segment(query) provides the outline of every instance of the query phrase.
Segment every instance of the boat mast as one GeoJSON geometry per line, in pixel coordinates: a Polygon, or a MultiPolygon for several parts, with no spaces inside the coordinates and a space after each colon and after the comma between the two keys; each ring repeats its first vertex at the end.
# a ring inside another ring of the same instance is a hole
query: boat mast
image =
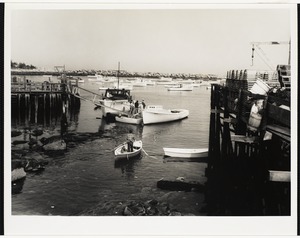
{"type": "Polygon", "coordinates": [[[118,70],[117,74],[118,82],[118,90],[119,88],[119,78],[120,66],[120,62],[118,62],[118,70]]]}
{"type": "MultiPolygon", "coordinates": [[[[267,57],[263,50],[260,47],[260,45],[276,45],[289,44],[289,49],[290,51],[290,40],[289,42],[283,41],[278,41],[280,42],[275,41],[272,41],[268,42],[251,42],[252,48],[252,65],[250,66],[253,66],[253,62],[254,56],[255,47],[260,50],[264,57],[263,57],[259,54],[258,54],[267,66],[271,69],[275,68],[273,67],[272,67],[266,62],[269,61],[270,61],[267,57]]],[[[290,53],[289,51],[289,56],[288,62],[290,65],[290,53]]]]}
{"type": "Polygon", "coordinates": [[[289,40],[289,50],[288,61],[288,65],[290,65],[291,61],[291,40],[289,40]]]}

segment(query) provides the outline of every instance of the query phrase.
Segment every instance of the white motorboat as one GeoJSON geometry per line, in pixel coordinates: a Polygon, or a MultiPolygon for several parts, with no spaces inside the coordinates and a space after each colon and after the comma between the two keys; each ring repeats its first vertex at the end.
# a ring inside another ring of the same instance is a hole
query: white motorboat
{"type": "Polygon", "coordinates": [[[137,79],[136,80],[132,82],[132,86],[135,87],[146,87],[147,86],[147,82],[143,79],[142,78],[140,79],[141,78],[137,79]]]}
{"type": "Polygon", "coordinates": [[[120,116],[116,116],[115,119],[116,121],[124,123],[138,125],[142,124],[143,119],[140,117],[134,117],[120,116]]]}
{"type": "Polygon", "coordinates": [[[106,117],[110,115],[108,114],[117,116],[120,114],[128,114],[130,110],[130,105],[129,101],[131,100],[130,91],[131,90],[121,89],[106,89],[104,96],[102,100],[100,100],[100,106],[103,105],[101,108],[102,110],[102,114],[105,118],[106,117]]]}
{"type": "Polygon", "coordinates": [[[147,108],[142,111],[144,125],[149,124],[160,123],[173,121],[182,119],[188,117],[189,113],[189,111],[185,109],[165,109],[160,105],[148,105],[147,108]]]}
{"type": "Polygon", "coordinates": [[[206,148],[193,149],[177,148],[165,148],[165,147],[163,148],[165,156],[175,157],[180,158],[199,158],[208,157],[208,149],[206,148]]]}
{"type": "Polygon", "coordinates": [[[114,151],[115,159],[129,159],[137,156],[140,155],[142,148],[142,141],[140,140],[138,140],[133,142],[133,150],[132,152],[128,152],[128,146],[126,142],[118,146],[117,147],[114,151]]]}
{"type": "Polygon", "coordinates": [[[78,77],[78,83],[84,83],[85,82],[84,79],[78,77]]]}
{"type": "Polygon", "coordinates": [[[191,85],[178,84],[180,85],[178,87],[177,85],[173,87],[169,87],[168,90],[169,91],[191,91],[193,90],[193,86],[191,85]]]}
{"type": "Polygon", "coordinates": [[[103,81],[104,77],[101,75],[96,74],[94,75],[89,75],[87,76],[89,81],[103,81]]]}

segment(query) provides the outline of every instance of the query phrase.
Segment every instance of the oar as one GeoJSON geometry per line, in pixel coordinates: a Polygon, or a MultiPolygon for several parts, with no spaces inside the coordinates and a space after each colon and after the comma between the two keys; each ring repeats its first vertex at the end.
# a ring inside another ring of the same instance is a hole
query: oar
{"type": "Polygon", "coordinates": [[[152,156],[150,156],[142,147],[142,151],[148,156],[157,160],[158,160],[156,157],[152,156]]]}

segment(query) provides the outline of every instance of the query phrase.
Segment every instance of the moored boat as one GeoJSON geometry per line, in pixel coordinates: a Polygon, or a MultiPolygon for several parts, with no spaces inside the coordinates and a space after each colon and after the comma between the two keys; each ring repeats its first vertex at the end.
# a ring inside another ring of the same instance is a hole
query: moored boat
{"type": "Polygon", "coordinates": [[[114,151],[115,159],[128,159],[139,156],[141,154],[142,148],[142,142],[141,140],[137,140],[133,142],[133,150],[132,152],[128,152],[128,146],[126,143],[126,142],[118,146],[117,147],[114,151]]]}
{"type": "Polygon", "coordinates": [[[189,113],[189,111],[185,109],[165,109],[160,105],[150,105],[145,109],[144,109],[142,113],[143,117],[143,121],[144,125],[148,124],[161,123],[173,121],[182,119],[188,117],[189,113]]]}
{"type": "Polygon", "coordinates": [[[167,148],[165,147],[163,148],[165,156],[175,157],[180,158],[200,158],[207,157],[208,155],[208,148],[196,148],[192,149],[180,148],[167,148]]]}
{"type": "Polygon", "coordinates": [[[104,96],[102,100],[100,100],[100,106],[103,105],[101,108],[102,110],[102,115],[106,118],[109,114],[114,115],[118,115],[121,113],[128,114],[130,110],[130,105],[129,101],[131,100],[130,91],[131,90],[121,89],[112,89],[108,88],[110,89],[106,89],[104,96]]]}
{"type": "Polygon", "coordinates": [[[116,121],[124,123],[138,125],[142,124],[143,119],[140,117],[134,117],[120,116],[116,116],[115,119],[116,121]]]}
{"type": "Polygon", "coordinates": [[[104,77],[101,75],[96,74],[94,75],[89,75],[87,76],[89,81],[103,81],[104,77]]]}
{"type": "Polygon", "coordinates": [[[180,85],[178,87],[177,85],[173,87],[169,87],[168,90],[169,91],[191,91],[193,90],[193,86],[191,85],[178,84],[180,85]]]}

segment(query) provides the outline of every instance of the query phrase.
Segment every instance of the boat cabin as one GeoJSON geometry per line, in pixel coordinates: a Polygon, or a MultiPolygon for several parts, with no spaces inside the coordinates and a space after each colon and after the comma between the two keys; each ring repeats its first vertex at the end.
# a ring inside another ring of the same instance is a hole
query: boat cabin
{"type": "Polygon", "coordinates": [[[103,99],[118,100],[131,100],[130,91],[131,90],[119,89],[107,89],[105,92],[105,94],[103,98],[103,99]]]}

